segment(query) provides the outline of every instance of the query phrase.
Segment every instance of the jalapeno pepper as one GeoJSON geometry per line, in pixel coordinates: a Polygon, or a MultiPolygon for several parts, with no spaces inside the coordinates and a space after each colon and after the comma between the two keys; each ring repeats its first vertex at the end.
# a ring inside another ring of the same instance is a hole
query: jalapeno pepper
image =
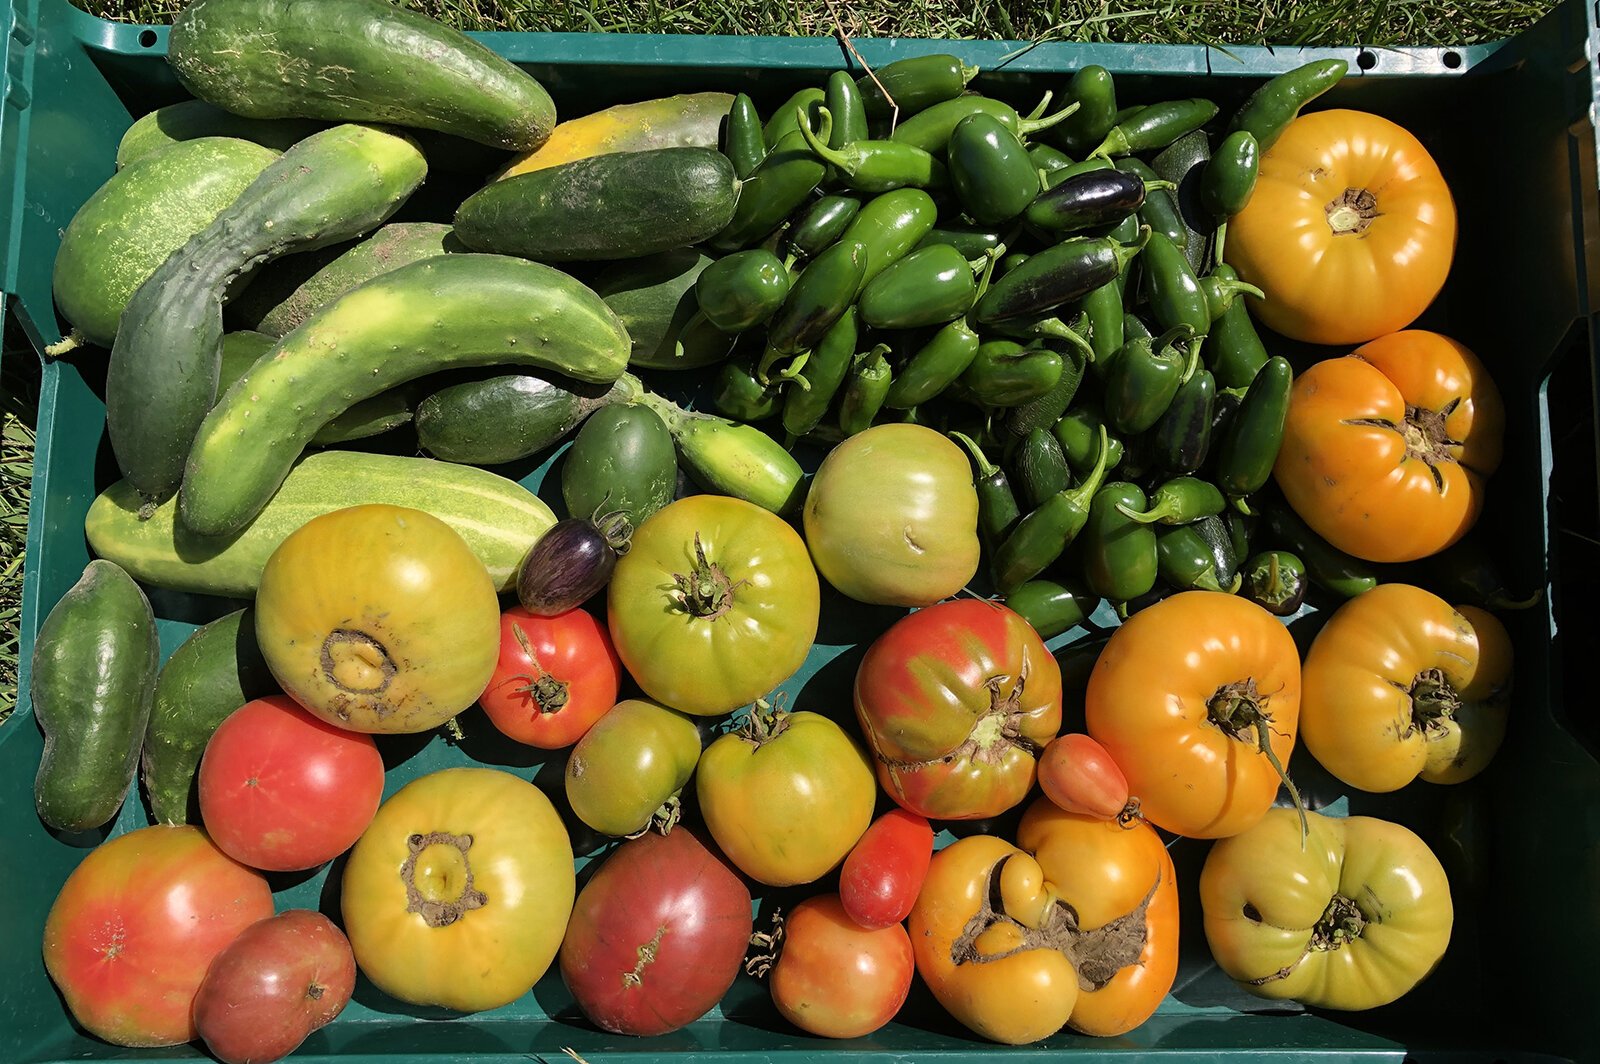
{"type": "Polygon", "coordinates": [[[1256,287],[1240,280],[1236,272],[1225,264],[1221,264],[1210,274],[1197,280],[1205,296],[1208,311],[1212,319],[1214,332],[1218,322],[1236,303],[1240,294],[1249,294],[1264,299],[1264,293],[1256,287]]]}
{"type": "Polygon", "coordinates": [[[956,98],[964,92],[967,85],[978,72],[978,68],[966,65],[953,55],[940,54],[910,57],[898,60],[856,79],[868,117],[886,117],[896,112],[902,121],[938,103],[956,98]]]}
{"type": "Polygon", "coordinates": [[[1099,460],[1102,447],[1107,450],[1106,465],[1107,470],[1117,468],[1124,455],[1124,447],[1119,437],[1105,433],[1104,417],[1096,405],[1084,403],[1062,416],[1052,429],[1072,469],[1081,472],[1092,468],[1099,460]]]}
{"type": "Polygon", "coordinates": [[[797,91],[774,111],[765,125],[763,133],[765,142],[770,152],[786,137],[798,132],[800,126],[796,111],[802,111],[813,121],[819,121],[825,98],[825,90],[814,87],[807,87],[797,91]]]}
{"type": "Polygon", "coordinates": [[[1082,306],[1089,319],[1089,341],[1093,351],[1093,364],[1096,377],[1103,379],[1114,363],[1117,354],[1125,342],[1123,296],[1120,286],[1113,280],[1093,290],[1084,297],[1082,306]]]}
{"type": "Polygon", "coordinates": [[[927,192],[919,189],[900,189],[877,196],[865,203],[839,240],[857,242],[865,249],[867,265],[863,278],[863,286],[889,265],[906,255],[933,229],[937,215],[936,205],[927,192]]]}
{"type": "Polygon", "coordinates": [[[1182,525],[1160,530],[1157,534],[1158,571],[1162,580],[1178,590],[1203,590],[1231,593],[1238,591],[1240,579],[1237,573],[1227,574],[1220,571],[1211,543],[1196,525],[1182,525]]]}
{"type": "Polygon", "coordinates": [[[934,227],[922,239],[918,246],[918,250],[938,244],[954,247],[965,259],[974,260],[981,258],[1001,244],[1001,234],[997,229],[988,227],[951,225],[934,227]]]}
{"type": "Polygon", "coordinates": [[[1155,338],[1130,340],[1122,348],[1105,380],[1105,410],[1109,425],[1118,432],[1132,435],[1143,432],[1157,423],[1170,406],[1182,383],[1194,373],[1195,365],[1194,356],[1173,346],[1189,337],[1188,326],[1178,326],[1155,338]]]}
{"type": "MultiPolygon", "coordinates": [[[[1174,191],[1175,186],[1169,181],[1160,185],[1155,194],[1147,195],[1137,212],[1141,221],[1152,228],[1153,232],[1164,235],[1180,248],[1186,246],[1189,238],[1189,231],[1181,215],[1174,191]]],[[[1138,178],[1147,186],[1162,181],[1154,170],[1141,160],[1129,157],[1116,160],[1116,170],[1138,178]]]]}
{"type": "Polygon", "coordinates": [[[1261,152],[1269,151],[1283,131],[1305,105],[1335,85],[1348,71],[1348,63],[1344,60],[1320,60],[1308,63],[1269,80],[1252,94],[1235,114],[1229,125],[1229,131],[1243,130],[1250,133],[1258,143],[1261,152]]]}
{"type": "MultiPolygon", "coordinates": [[[[710,242],[715,248],[732,250],[756,243],[771,233],[811,195],[826,173],[826,167],[809,149],[801,133],[796,131],[777,143],[758,167],[742,184],[732,219],[710,242]]],[[[831,129],[831,118],[825,125],[831,129]]]]}
{"type": "Polygon", "coordinates": [[[1028,223],[1041,229],[1057,232],[1077,231],[1115,224],[1136,213],[1146,200],[1148,189],[1162,190],[1172,187],[1169,182],[1156,180],[1147,182],[1137,175],[1117,169],[1097,169],[1076,174],[1058,182],[1037,196],[1028,207],[1025,216],[1028,223]]]}
{"type": "Polygon", "coordinates": [[[745,422],[760,421],[777,413],[782,403],[781,390],[757,380],[752,366],[742,360],[724,363],[718,374],[712,404],[726,417],[745,422]]]}
{"type": "Polygon", "coordinates": [[[772,317],[783,305],[790,291],[790,276],[782,261],[766,250],[752,249],[727,256],[708,265],[696,280],[695,292],[701,313],[717,328],[730,333],[738,333],[758,325],[772,317]]]}
{"type": "Polygon", "coordinates": [[[960,396],[982,406],[1006,408],[1017,406],[1049,393],[1064,373],[1064,361],[1060,353],[1041,346],[1022,346],[1008,340],[992,340],[981,344],[972,362],[957,381],[956,388],[960,396]]]}
{"type": "Polygon", "coordinates": [[[833,127],[828,142],[829,146],[838,149],[848,143],[868,139],[867,117],[860,91],[852,77],[846,71],[840,70],[831,73],[825,86],[824,105],[833,117],[833,127]]]}
{"type": "Polygon", "coordinates": [[[1351,598],[1370,590],[1378,584],[1378,577],[1368,562],[1358,560],[1330,545],[1314,532],[1283,502],[1265,507],[1263,518],[1270,542],[1284,546],[1302,560],[1313,583],[1336,595],[1351,598]]]}
{"type": "Polygon", "coordinates": [[[1251,557],[1256,528],[1260,522],[1259,515],[1253,513],[1249,514],[1230,508],[1224,512],[1223,519],[1232,549],[1232,553],[1235,558],[1246,558],[1251,557]]]}
{"type": "Polygon", "coordinates": [[[1276,616],[1291,616],[1298,611],[1304,600],[1309,584],[1304,563],[1292,553],[1280,549],[1261,553],[1251,558],[1241,570],[1243,582],[1242,595],[1276,616]]]}
{"type": "Polygon", "coordinates": [[[889,329],[912,328],[946,323],[964,315],[970,310],[978,292],[978,283],[967,259],[959,250],[947,245],[937,244],[913,252],[887,268],[863,288],[858,299],[862,320],[871,327],[889,329]]]}
{"type": "Polygon", "coordinates": [[[1004,598],[1006,606],[1024,618],[1035,630],[1042,639],[1049,640],[1087,622],[1101,600],[1079,582],[1060,583],[1044,579],[1026,581],[1004,598]]]}
{"type": "Polygon", "coordinates": [[[1071,474],[1060,444],[1048,429],[1035,429],[1018,444],[1010,460],[1020,501],[1030,510],[1038,507],[1051,497],[1070,486],[1071,474]]]}
{"type": "Polygon", "coordinates": [[[1024,264],[1030,256],[1028,253],[1014,252],[1005,256],[999,261],[995,273],[996,277],[1003,276],[1024,264]]]}
{"type": "MultiPolygon", "coordinates": [[[[859,140],[850,142],[837,149],[829,147],[813,130],[803,113],[796,111],[800,132],[817,157],[832,166],[843,184],[858,191],[877,193],[907,187],[927,188],[945,185],[949,179],[944,164],[928,153],[912,146],[889,140],[859,140]]],[[[831,119],[831,113],[824,107],[821,112],[825,119],[831,119]]]]}
{"type": "Polygon", "coordinates": [[[726,122],[723,152],[729,159],[736,175],[741,180],[750,176],[764,159],[768,151],[760,118],[752,100],[748,95],[741,93],[734,98],[726,122]]]}
{"type": "Polygon", "coordinates": [[[1006,430],[1013,436],[1025,436],[1036,429],[1050,430],[1071,405],[1083,380],[1088,362],[1083,352],[1069,345],[1062,345],[1058,352],[1062,358],[1063,366],[1061,375],[1050,391],[1032,400],[1014,407],[1005,422],[1006,430]]]}
{"type": "Polygon", "coordinates": [[[1234,497],[1242,497],[1260,490],[1270,477],[1282,442],[1293,376],[1289,363],[1280,356],[1269,360],[1257,375],[1219,442],[1216,482],[1225,493],[1234,497]]]}
{"type": "Polygon", "coordinates": [[[964,318],[958,318],[937,331],[905,363],[895,377],[884,404],[892,409],[912,409],[932,399],[956,381],[976,357],[981,340],[964,318]]]}
{"type": "Polygon", "coordinates": [[[1228,135],[1217,148],[1202,173],[1200,188],[1200,201],[1202,208],[1219,220],[1231,217],[1244,209],[1253,194],[1259,167],[1258,145],[1253,135],[1245,130],[1238,130],[1228,135]]]}
{"type": "Polygon", "coordinates": [[[1218,107],[1209,100],[1195,98],[1163,102],[1145,107],[1119,121],[1106,135],[1102,142],[1090,155],[1106,157],[1131,154],[1166,147],[1182,136],[1202,127],[1217,114],[1218,107]]]}
{"type": "Polygon", "coordinates": [[[1200,340],[1210,332],[1212,320],[1206,297],[1184,253],[1162,234],[1153,233],[1147,243],[1141,265],[1141,279],[1144,295],[1156,322],[1164,329],[1187,327],[1193,339],[1193,346],[1198,350],[1200,340]]]}
{"type": "Polygon", "coordinates": [[[1133,312],[1125,312],[1123,320],[1124,334],[1128,340],[1143,338],[1154,338],[1155,334],[1152,330],[1143,316],[1133,312]]]}
{"type": "Polygon", "coordinates": [[[793,224],[788,234],[789,248],[795,255],[810,258],[838,241],[862,208],[862,200],[856,196],[841,194],[824,195],[814,201],[793,224]]]}
{"type": "Polygon", "coordinates": [[[903,113],[890,139],[917,147],[936,155],[944,153],[955,127],[961,120],[976,114],[987,115],[1001,122],[1020,139],[1057,125],[1074,113],[1075,108],[1070,105],[1051,115],[1039,118],[1023,117],[1007,103],[977,94],[966,94],[934,105],[908,118],[903,113]]]}
{"type": "Polygon", "coordinates": [[[1118,112],[1113,75],[1104,66],[1090,65],[1082,68],[1074,74],[1067,91],[1067,98],[1078,105],[1078,110],[1057,128],[1056,141],[1072,154],[1082,154],[1101,142],[1115,125],[1118,112]]]}
{"type": "Polygon", "coordinates": [[[972,457],[976,469],[975,484],[978,500],[979,532],[991,554],[1021,519],[1021,510],[1005,470],[990,461],[979,445],[967,435],[956,430],[947,434],[964,446],[972,457]]]}
{"type": "Polygon", "coordinates": [[[1208,364],[1216,378],[1219,388],[1224,390],[1246,388],[1270,358],[1256,330],[1244,300],[1237,300],[1214,321],[1205,351],[1208,364]]]}
{"type": "Polygon", "coordinates": [[[1141,241],[1131,245],[1121,244],[1103,237],[1072,237],[1030,256],[1026,262],[997,281],[977,303],[975,313],[978,322],[989,323],[1040,314],[1079,298],[1113,280],[1143,248],[1147,234],[1141,231],[1141,241]]]}
{"type": "Polygon", "coordinates": [[[1036,171],[1047,173],[1068,168],[1074,164],[1074,160],[1064,153],[1044,143],[1031,143],[1027,149],[1029,157],[1036,171]]]}
{"type": "Polygon", "coordinates": [[[1209,450],[1216,393],[1214,377],[1209,371],[1198,369],[1189,379],[1181,384],[1166,412],[1157,423],[1153,431],[1152,449],[1154,462],[1166,472],[1184,474],[1191,473],[1203,466],[1209,450]]]}
{"type": "Polygon", "coordinates": [[[850,307],[822,337],[794,382],[784,389],[782,423],[792,445],[793,439],[809,433],[820,424],[851,367],[859,337],[856,308],[850,307]]]}
{"type": "Polygon", "coordinates": [[[858,243],[841,241],[816,256],[793,284],[786,299],[769,324],[767,341],[768,352],[764,357],[757,375],[764,378],[777,356],[793,355],[813,347],[851,306],[865,269],[865,253],[858,243]]]}
{"type": "Polygon", "coordinates": [[[1028,151],[1014,133],[1000,120],[988,114],[979,113],[966,116],[955,126],[947,146],[947,154],[950,182],[967,215],[980,224],[996,224],[1007,221],[1023,213],[1040,193],[1040,178],[1028,151]]]}
{"type": "Polygon", "coordinates": [[[1122,510],[1125,516],[1140,523],[1173,525],[1186,524],[1207,516],[1219,515],[1224,511],[1226,503],[1222,493],[1212,484],[1199,478],[1185,476],[1169,479],[1158,486],[1149,496],[1147,509],[1141,512],[1130,509],[1122,510]]]}
{"type": "Polygon", "coordinates": [[[841,400],[839,418],[840,429],[847,436],[852,436],[870,427],[882,408],[892,382],[892,372],[886,357],[888,345],[880,345],[854,361],[841,400]]]}
{"type": "Polygon", "coordinates": [[[1114,602],[1126,602],[1147,593],[1154,587],[1158,572],[1157,537],[1153,528],[1125,518],[1119,505],[1142,511],[1146,506],[1146,496],[1135,484],[1120,481],[1105,485],[1093,498],[1081,545],[1086,582],[1091,592],[1114,602]]]}
{"type": "MultiPolygon", "coordinates": [[[[1091,520],[1092,500],[1098,500],[1105,471],[1104,461],[1098,463],[1081,485],[1058,492],[1020,520],[995,553],[994,570],[996,590],[1004,597],[1040,573],[1060,556],[1091,520]]],[[[1105,456],[1106,448],[1102,445],[1101,454],[1105,456]]]]}

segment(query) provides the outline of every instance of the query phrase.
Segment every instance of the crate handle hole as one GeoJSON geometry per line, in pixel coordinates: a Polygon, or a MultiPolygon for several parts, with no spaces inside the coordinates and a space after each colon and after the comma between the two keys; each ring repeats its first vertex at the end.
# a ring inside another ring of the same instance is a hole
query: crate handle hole
{"type": "Polygon", "coordinates": [[[1443,53],[1442,59],[1444,66],[1450,69],[1458,69],[1462,64],[1462,56],[1457,51],[1447,51],[1443,53]]]}
{"type": "Polygon", "coordinates": [[[1377,65],[1377,54],[1367,50],[1363,50],[1358,53],[1357,60],[1358,67],[1363,70],[1370,70],[1377,65]]]}
{"type": "Polygon", "coordinates": [[[158,37],[157,33],[153,30],[146,29],[139,34],[138,41],[141,47],[148,48],[154,47],[157,43],[158,37]]]}

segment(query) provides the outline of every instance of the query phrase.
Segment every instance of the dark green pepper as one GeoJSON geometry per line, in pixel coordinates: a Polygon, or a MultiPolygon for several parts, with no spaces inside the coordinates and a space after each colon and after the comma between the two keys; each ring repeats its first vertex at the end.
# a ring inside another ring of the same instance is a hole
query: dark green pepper
{"type": "Polygon", "coordinates": [[[1270,357],[1256,330],[1244,300],[1237,300],[1214,321],[1206,347],[1206,358],[1221,390],[1247,388],[1270,357]]]}
{"type": "Polygon", "coordinates": [[[997,265],[996,276],[1003,276],[1024,264],[1030,257],[1029,253],[1015,252],[1006,255],[997,265]]]}
{"type": "Polygon", "coordinates": [[[815,257],[793,284],[785,301],[769,324],[767,340],[768,352],[763,358],[758,375],[764,377],[776,357],[797,354],[814,346],[851,306],[865,269],[865,253],[859,244],[841,241],[815,257]]]}
{"type": "Polygon", "coordinates": [[[799,131],[800,127],[796,112],[801,109],[813,122],[818,121],[825,101],[825,93],[823,89],[808,87],[797,91],[774,111],[764,127],[763,136],[769,151],[774,150],[783,139],[799,131]]]}
{"type": "Polygon", "coordinates": [[[1071,480],[1070,471],[1060,444],[1048,429],[1035,429],[1022,440],[1010,460],[1015,474],[1015,481],[1023,503],[1031,510],[1040,506],[1052,496],[1068,488],[1071,480]]]}
{"type": "MultiPolygon", "coordinates": [[[[994,571],[996,591],[1005,597],[1057,560],[1091,520],[1092,509],[1091,500],[1098,500],[1106,467],[1102,460],[1080,485],[1057,492],[1037,508],[1023,517],[995,553],[994,571]]],[[[1100,453],[1107,453],[1103,445],[1100,453]]]]}
{"type": "Polygon", "coordinates": [[[870,427],[883,405],[892,383],[892,372],[886,357],[888,345],[880,345],[854,362],[842,396],[839,415],[839,427],[846,436],[852,436],[870,427]]]}
{"type": "Polygon", "coordinates": [[[1022,584],[1006,596],[1005,604],[1030,624],[1042,639],[1049,640],[1087,622],[1090,616],[1099,605],[1100,599],[1078,583],[1063,583],[1042,579],[1035,579],[1022,584]]]}
{"type": "Polygon", "coordinates": [[[1115,279],[1144,246],[1143,230],[1140,242],[1130,245],[1120,244],[1105,237],[1073,237],[1031,255],[1026,262],[997,281],[977,303],[975,315],[979,322],[990,323],[1041,314],[1085,295],[1115,279]]]}
{"type": "Polygon", "coordinates": [[[1060,354],[1045,347],[1025,347],[1004,339],[985,342],[979,348],[972,362],[959,378],[958,384],[962,396],[982,406],[993,407],[1015,407],[1049,393],[1063,375],[1065,364],[1060,354]]]}
{"type": "Polygon", "coordinates": [[[782,307],[790,291],[791,284],[789,272],[775,255],[762,249],[752,249],[724,257],[708,265],[696,280],[695,292],[700,310],[713,325],[727,333],[738,333],[767,321],[782,307]]]}
{"type": "Polygon", "coordinates": [[[940,329],[905,362],[889,390],[884,404],[892,409],[909,409],[917,407],[938,395],[955,382],[975,359],[981,343],[980,338],[964,318],[959,318],[940,329]]]}
{"type": "Polygon", "coordinates": [[[1162,233],[1151,233],[1141,260],[1141,277],[1144,296],[1157,324],[1164,329],[1188,327],[1197,352],[1200,340],[1210,332],[1212,320],[1206,297],[1184,252],[1162,233]]]}
{"type": "Polygon", "coordinates": [[[1200,188],[1200,202],[1203,209],[1219,220],[1229,218],[1243,210],[1253,194],[1259,167],[1259,154],[1256,139],[1247,130],[1238,130],[1228,135],[1217,148],[1202,173],[1200,188]]]}
{"type": "MultiPolygon", "coordinates": [[[[1185,248],[1189,238],[1189,230],[1181,215],[1175,193],[1171,182],[1165,182],[1152,194],[1147,196],[1137,212],[1142,223],[1150,226],[1153,232],[1164,235],[1178,247],[1185,248]]],[[[1152,168],[1139,159],[1130,157],[1116,160],[1116,169],[1140,179],[1147,186],[1161,180],[1152,168]]]]}
{"type": "Polygon", "coordinates": [[[1251,558],[1242,570],[1243,595],[1276,616],[1291,616],[1299,610],[1310,585],[1304,563],[1291,552],[1275,550],[1259,554],[1251,558]]]}
{"type": "Polygon", "coordinates": [[[1150,495],[1147,509],[1142,512],[1124,508],[1123,514],[1131,520],[1146,524],[1159,523],[1169,525],[1187,524],[1204,517],[1222,514],[1225,507],[1225,498],[1215,486],[1202,479],[1184,476],[1167,480],[1150,495]]]}
{"type": "Polygon", "coordinates": [[[1211,543],[1195,524],[1164,528],[1157,533],[1158,572],[1163,581],[1180,591],[1197,590],[1231,593],[1238,591],[1240,578],[1237,573],[1227,574],[1220,571],[1211,543]]]}
{"type": "Polygon", "coordinates": [[[1017,136],[998,119],[988,114],[979,113],[965,117],[956,125],[946,148],[950,182],[967,215],[980,224],[996,224],[1008,221],[1023,213],[1040,193],[1040,178],[1027,150],[1017,136]]]}
{"type": "Polygon", "coordinates": [[[1052,431],[1061,445],[1070,467],[1076,471],[1086,471],[1098,463],[1102,447],[1108,448],[1106,469],[1116,469],[1124,456],[1124,446],[1119,438],[1105,433],[1104,419],[1097,407],[1086,403],[1070,411],[1058,420],[1052,431]]]}
{"type": "Polygon", "coordinates": [[[1028,223],[1040,229],[1056,232],[1070,232],[1114,225],[1135,214],[1146,201],[1148,189],[1161,190],[1171,187],[1170,183],[1158,181],[1147,182],[1138,176],[1118,169],[1097,169],[1076,174],[1059,181],[1033,199],[1024,214],[1028,223]]]}
{"type": "Polygon", "coordinates": [[[1221,263],[1211,274],[1199,279],[1199,284],[1204,294],[1215,332],[1217,323],[1237,302],[1240,294],[1249,294],[1264,299],[1264,293],[1257,287],[1242,281],[1231,267],[1221,263]]]}
{"type": "Polygon", "coordinates": [[[743,179],[749,177],[763,161],[768,151],[760,118],[749,95],[740,93],[735,98],[726,121],[723,152],[728,157],[738,178],[743,179]]]}
{"type": "Polygon", "coordinates": [[[790,250],[797,255],[809,258],[837,242],[861,210],[862,202],[860,198],[852,195],[832,194],[819,197],[791,227],[788,237],[790,250]]]}
{"type": "Polygon", "coordinates": [[[781,389],[765,384],[756,379],[753,367],[742,361],[732,361],[724,364],[718,374],[713,399],[715,408],[728,418],[746,422],[760,421],[778,412],[782,403],[781,389]]]}
{"type": "Polygon", "coordinates": [[[1063,362],[1062,373],[1054,387],[1043,395],[1014,407],[1004,423],[1011,436],[1026,436],[1036,429],[1051,430],[1071,405],[1083,380],[1088,362],[1083,352],[1068,344],[1059,349],[1063,362]]]}
{"type": "Polygon", "coordinates": [[[863,321],[870,327],[888,329],[913,328],[946,323],[964,315],[971,309],[978,292],[978,284],[967,258],[950,245],[936,244],[915,251],[886,269],[864,287],[859,296],[859,306],[863,321]]]}
{"type": "Polygon", "coordinates": [[[1136,485],[1126,482],[1114,482],[1104,486],[1093,498],[1081,545],[1085,578],[1091,592],[1114,602],[1126,602],[1145,594],[1153,588],[1158,574],[1157,537],[1152,527],[1127,519],[1118,507],[1125,506],[1137,510],[1146,509],[1146,496],[1136,485]]]}
{"type": "Polygon", "coordinates": [[[1036,170],[1048,173],[1072,166],[1074,162],[1068,155],[1044,143],[1032,143],[1027,149],[1031,162],[1036,170]]]}
{"type": "Polygon", "coordinates": [[[1122,348],[1105,380],[1105,408],[1108,424],[1119,433],[1139,434],[1154,426],[1166,412],[1184,381],[1193,374],[1196,363],[1193,355],[1173,346],[1190,336],[1186,326],[1178,326],[1155,338],[1129,340],[1122,348]]]}
{"type": "MultiPolygon", "coordinates": [[[[924,188],[941,186],[947,183],[948,177],[944,164],[929,153],[908,145],[888,140],[860,140],[850,142],[838,149],[831,148],[812,129],[802,116],[797,114],[800,131],[806,142],[819,159],[832,166],[843,184],[858,191],[877,193],[908,187],[924,188]]],[[[824,120],[831,123],[831,113],[824,107],[821,112],[824,120]]]]}
{"type": "Polygon", "coordinates": [[[1114,364],[1116,356],[1125,342],[1125,316],[1123,306],[1123,294],[1117,281],[1113,280],[1088,293],[1083,299],[1082,306],[1089,319],[1089,339],[1094,355],[1093,364],[1096,377],[1103,379],[1114,364]]]}
{"type": "Polygon", "coordinates": [[[952,225],[935,227],[924,236],[918,246],[918,250],[938,244],[952,246],[968,260],[978,260],[989,252],[1001,246],[1001,234],[997,229],[985,227],[952,225]]]}
{"type": "Polygon", "coordinates": [[[1198,470],[1204,463],[1209,450],[1216,393],[1215,379],[1209,371],[1198,369],[1179,388],[1170,405],[1153,430],[1153,458],[1158,466],[1169,473],[1187,474],[1198,470]]]}
{"type": "Polygon", "coordinates": [[[859,336],[856,308],[852,307],[827,331],[812,352],[797,378],[785,388],[782,423],[791,440],[809,433],[819,425],[841,387],[854,359],[859,336]]]}
{"type": "Polygon", "coordinates": [[[1195,98],[1162,102],[1142,108],[1133,114],[1119,120],[1090,155],[1107,157],[1132,154],[1166,147],[1182,136],[1202,127],[1218,113],[1217,105],[1209,100],[1195,98]]]}
{"type": "Polygon", "coordinates": [[[1078,110],[1058,127],[1056,139],[1066,150],[1075,154],[1082,154],[1101,142],[1115,125],[1118,111],[1113,75],[1104,66],[1090,65],[1082,68],[1074,74],[1067,91],[1068,98],[1078,104],[1078,110]]]}
{"type": "Polygon", "coordinates": [[[977,443],[964,433],[953,431],[948,434],[968,450],[976,467],[975,485],[978,501],[979,532],[991,554],[1018,523],[1021,517],[1021,510],[1005,470],[990,461],[977,443]]]}
{"type": "Polygon", "coordinates": [[[1263,516],[1270,542],[1285,547],[1302,560],[1313,583],[1338,596],[1352,598],[1370,590],[1378,584],[1377,575],[1369,563],[1356,559],[1329,544],[1314,532],[1284,502],[1267,506],[1263,516]]]}
{"type": "Polygon", "coordinates": [[[1499,565],[1481,537],[1472,531],[1442,551],[1415,562],[1418,578],[1412,582],[1419,583],[1453,603],[1463,603],[1491,610],[1518,610],[1530,608],[1542,600],[1542,589],[1528,596],[1519,596],[1512,591],[1499,565]]]}
{"type": "Polygon", "coordinates": [[[1247,558],[1251,556],[1256,529],[1260,521],[1259,515],[1253,513],[1247,514],[1233,508],[1224,511],[1223,518],[1225,527],[1228,534],[1233,556],[1237,558],[1247,558]]]}
{"type": "Polygon", "coordinates": [[[898,60],[856,79],[867,115],[871,117],[885,117],[896,113],[901,121],[941,102],[959,97],[979,69],[966,65],[953,55],[937,54],[910,57],[898,60]]]}
{"type": "Polygon", "coordinates": [[[1348,63],[1344,60],[1321,60],[1308,63],[1271,79],[1255,91],[1237,111],[1229,125],[1229,131],[1245,130],[1254,137],[1263,153],[1271,149],[1283,131],[1305,105],[1335,85],[1348,71],[1348,63]]]}
{"type": "Polygon", "coordinates": [[[1294,372],[1285,358],[1276,357],[1269,360],[1257,375],[1219,442],[1215,482],[1229,496],[1242,497],[1260,490],[1270,478],[1283,438],[1294,372]]]}
{"type": "Polygon", "coordinates": [[[1082,160],[1065,167],[1041,172],[1040,178],[1043,189],[1047,191],[1066,181],[1083,174],[1115,169],[1110,160],[1098,158],[1082,160]]]}
{"type": "Polygon", "coordinates": [[[937,215],[936,205],[927,192],[919,189],[900,189],[877,196],[865,203],[840,240],[858,243],[865,249],[867,263],[863,286],[889,265],[906,255],[933,229],[937,215]]]}
{"type": "Polygon", "coordinates": [[[1125,312],[1123,320],[1123,330],[1127,339],[1154,338],[1155,334],[1141,315],[1131,312],[1125,312]]]}
{"type": "Polygon", "coordinates": [[[826,174],[826,167],[810,150],[802,134],[796,131],[777,143],[758,167],[741,185],[732,220],[710,242],[715,248],[732,250],[756,243],[765,238],[806,201],[826,174]]]}
{"type": "Polygon", "coordinates": [[[1042,118],[1024,118],[1007,103],[976,94],[966,94],[934,105],[908,118],[903,114],[890,139],[917,147],[936,155],[945,151],[954,129],[961,120],[976,114],[988,115],[1001,122],[1020,139],[1055,125],[1074,113],[1071,107],[1042,118]]]}
{"type": "Polygon", "coordinates": [[[830,75],[825,88],[824,105],[833,117],[833,127],[828,142],[829,146],[838,149],[851,142],[865,140],[868,136],[867,116],[860,91],[852,77],[845,71],[839,70],[830,75]]]}

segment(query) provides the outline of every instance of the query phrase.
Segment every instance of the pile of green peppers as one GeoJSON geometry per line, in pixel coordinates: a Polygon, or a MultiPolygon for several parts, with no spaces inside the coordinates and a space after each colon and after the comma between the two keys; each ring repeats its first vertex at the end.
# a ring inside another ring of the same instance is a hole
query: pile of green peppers
{"type": "Polygon", "coordinates": [[[748,96],[736,97],[723,143],[742,185],[734,218],[709,244],[723,255],[695,281],[699,312],[712,328],[740,339],[718,375],[713,402],[723,415],[750,423],[778,419],[786,439],[833,442],[885,421],[911,421],[947,433],[971,453],[980,500],[980,528],[994,589],[1049,638],[1080,622],[1104,599],[1126,613],[1175,590],[1241,591],[1280,615],[1296,612],[1311,581],[1351,595],[1373,576],[1321,542],[1285,507],[1264,496],[1282,437],[1294,373],[1262,343],[1242,295],[1263,295],[1223,263],[1226,223],[1250,200],[1261,156],[1305,105],[1345,75],[1343,60],[1312,62],[1265,83],[1223,125],[1211,100],[1183,99],[1120,108],[1111,72],[1091,65],[1074,74],[1052,114],[1050,93],[1028,114],[968,88],[976,71],[949,55],[906,58],[859,78],[842,71],[784,101],[763,119],[748,96]]]}

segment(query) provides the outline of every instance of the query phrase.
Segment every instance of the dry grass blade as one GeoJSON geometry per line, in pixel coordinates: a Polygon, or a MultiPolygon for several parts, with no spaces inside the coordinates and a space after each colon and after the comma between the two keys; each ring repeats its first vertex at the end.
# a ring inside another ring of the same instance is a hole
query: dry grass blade
{"type": "Polygon", "coordinates": [[[34,435],[29,427],[10,413],[0,413],[0,720],[4,720],[15,709],[19,676],[20,626],[22,590],[22,573],[25,555],[29,490],[31,481],[34,435]]]}

